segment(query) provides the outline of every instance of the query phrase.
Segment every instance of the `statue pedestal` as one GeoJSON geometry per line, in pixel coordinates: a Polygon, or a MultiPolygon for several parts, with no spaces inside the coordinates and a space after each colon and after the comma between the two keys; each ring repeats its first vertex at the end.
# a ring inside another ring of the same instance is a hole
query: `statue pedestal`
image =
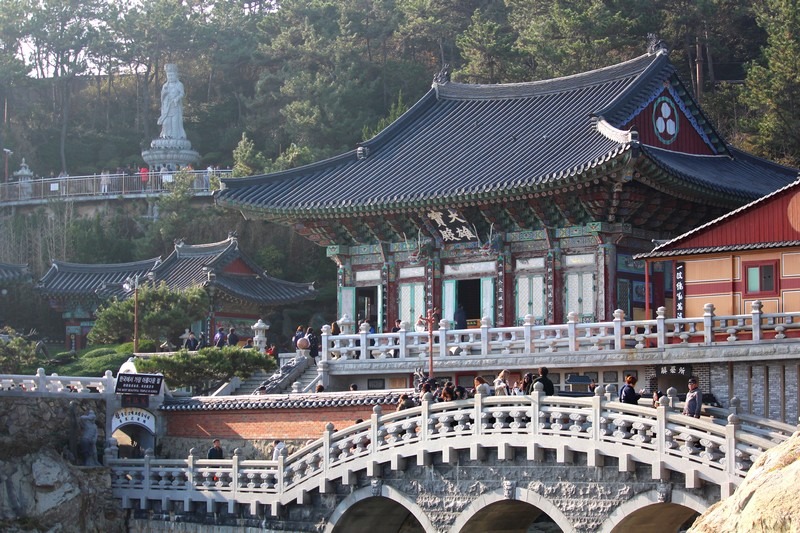
{"type": "Polygon", "coordinates": [[[149,150],[142,151],[142,157],[151,169],[167,168],[168,167],[176,171],[188,165],[199,163],[200,159],[199,153],[191,149],[191,142],[185,139],[172,139],[160,138],[152,141],[149,150]]]}

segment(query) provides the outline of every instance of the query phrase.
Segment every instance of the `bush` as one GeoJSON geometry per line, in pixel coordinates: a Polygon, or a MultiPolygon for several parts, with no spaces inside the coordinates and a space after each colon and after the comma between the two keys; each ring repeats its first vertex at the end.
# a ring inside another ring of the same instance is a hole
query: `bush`
{"type": "Polygon", "coordinates": [[[85,353],[82,357],[90,359],[118,353],[116,349],[108,347],[102,347],[104,348],[99,348],[91,350],[85,353]]]}

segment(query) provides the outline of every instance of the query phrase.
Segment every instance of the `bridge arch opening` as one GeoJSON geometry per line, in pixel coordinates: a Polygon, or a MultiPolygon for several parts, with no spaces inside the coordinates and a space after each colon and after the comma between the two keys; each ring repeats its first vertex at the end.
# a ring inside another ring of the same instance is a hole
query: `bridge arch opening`
{"type": "Polygon", "coordinates": [[[155,433],[155,416],[148,410],[141,408],[122,408],[115,412],[112,419],[111,435],[117,442],[120,458],[139,458],[144,457],[144,452],[149,449],[155,449],[156,442],[155,433]]]}
{"type": "Polygon", "coordinates": [[[436,530],[423,510],[413,501],[399,491],[389,486],[377,484],[372,487],[367,487],[356,491],[341,502],[334,511],[325,530],[326,533],[348,533],[356,531],[380,531],[384,533],[424,533],[436,530]]]}
{"type": "Polygon", "coordinates": [[[655,530],[667,532],[675,532],[687,530],[701,513],[702,514],[711,504],[694,494],[680,490],[673,490],[666,499],[655,490],[640,494],[617,508],[609,517],[601,531],[614,533],[638,530],[655,530]]]}
{"type": "Polygon", "coordinates": [[[513,533],[540,532],[545,533],[568,532],[574,531],[574,527],[565,515],[551,502],[537,493],[523,488],[517,488],[509,490],[489,493],[477,499],[461,513],[451,529],[451,533],[482,533],[489,531],[513,533]]]}

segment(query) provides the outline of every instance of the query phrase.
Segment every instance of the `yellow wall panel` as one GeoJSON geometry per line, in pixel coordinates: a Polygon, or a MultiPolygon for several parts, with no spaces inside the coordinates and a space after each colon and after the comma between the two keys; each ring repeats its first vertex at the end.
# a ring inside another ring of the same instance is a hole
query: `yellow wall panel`
{"type": "Polygon", "coordinates": [[[734,273],[731,257],[724,257],[722,258],[708,259],[693,261],[685,261],[686,278],[688,283],[692,284],[700,282],[715,281],[730,281],[734,273]]]}
{"type": "Polygon", "coordinates": [[[800,291],[784,291],[782,294],[783,307],[782,312],[800,312],[800,291]]]}
{"type": "MultiPolygon", "coordinates": [[[[779,300],[776,298],[771,299],[761,300],[762,304],[762,313],[776,313],[780,312],[779,307],[779,300]]],[[[744,301],[743,309],[741,310],[741,314],[752,313],[752,305],[753,299],[749,299],[744,301]]]]}
{"type": "Polygon", "coordinates": [[[784,253],[782,260],[782,277],[793,277],[800,276],[800,253],[784,253]]]}
{"type": "Polygon", "coordinates": [[[739,310],[733,307],[733,299],[731,295],[718,295],[714,296],[705,295],[701,296],[685,298],[685,310],[684,317],[689,318],[703,317],[705,304],[710,303],[715,307],[714,315],[726,315],[739,314],[739,310]]]}

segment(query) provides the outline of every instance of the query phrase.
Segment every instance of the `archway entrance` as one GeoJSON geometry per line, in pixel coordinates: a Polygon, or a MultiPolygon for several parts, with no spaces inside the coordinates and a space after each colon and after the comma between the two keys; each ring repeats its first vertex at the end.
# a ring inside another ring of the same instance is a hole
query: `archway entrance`
{"type": "Polygon", "coordinates": [[[484,533],[488,531],[500,533],[559,533],[563,531],[550,516],[540,509],[526,502],[508,499],[495,502],[479,510],[464,525],[458,533],[484,533]]]}
{"type": "Polygon", "coordinates": [[[333,533],[347,533],[361,531],[379,531],[383,533],[425,533],[425,529],[410,510],[400,504],[388,498],[378,496],[363,499],[348,507],[344,513],[334,526],[333,533]]]}
{"type": "Polygon", "coordinates": [[[614,532],[647,531],[679,532],[687,530],[700,514],[695,510],[676,503],[658,503],[639,508],[626,516],[610,531],[614,532]]]}
{"type": "Polygon", "coordinates": [[[112,437],[117,440],[120,458],[142,458],[146,449],[155,449],[155,416],[146,409],[128,407],[117,410],[114,414],[112,421],[112,437]]]}

